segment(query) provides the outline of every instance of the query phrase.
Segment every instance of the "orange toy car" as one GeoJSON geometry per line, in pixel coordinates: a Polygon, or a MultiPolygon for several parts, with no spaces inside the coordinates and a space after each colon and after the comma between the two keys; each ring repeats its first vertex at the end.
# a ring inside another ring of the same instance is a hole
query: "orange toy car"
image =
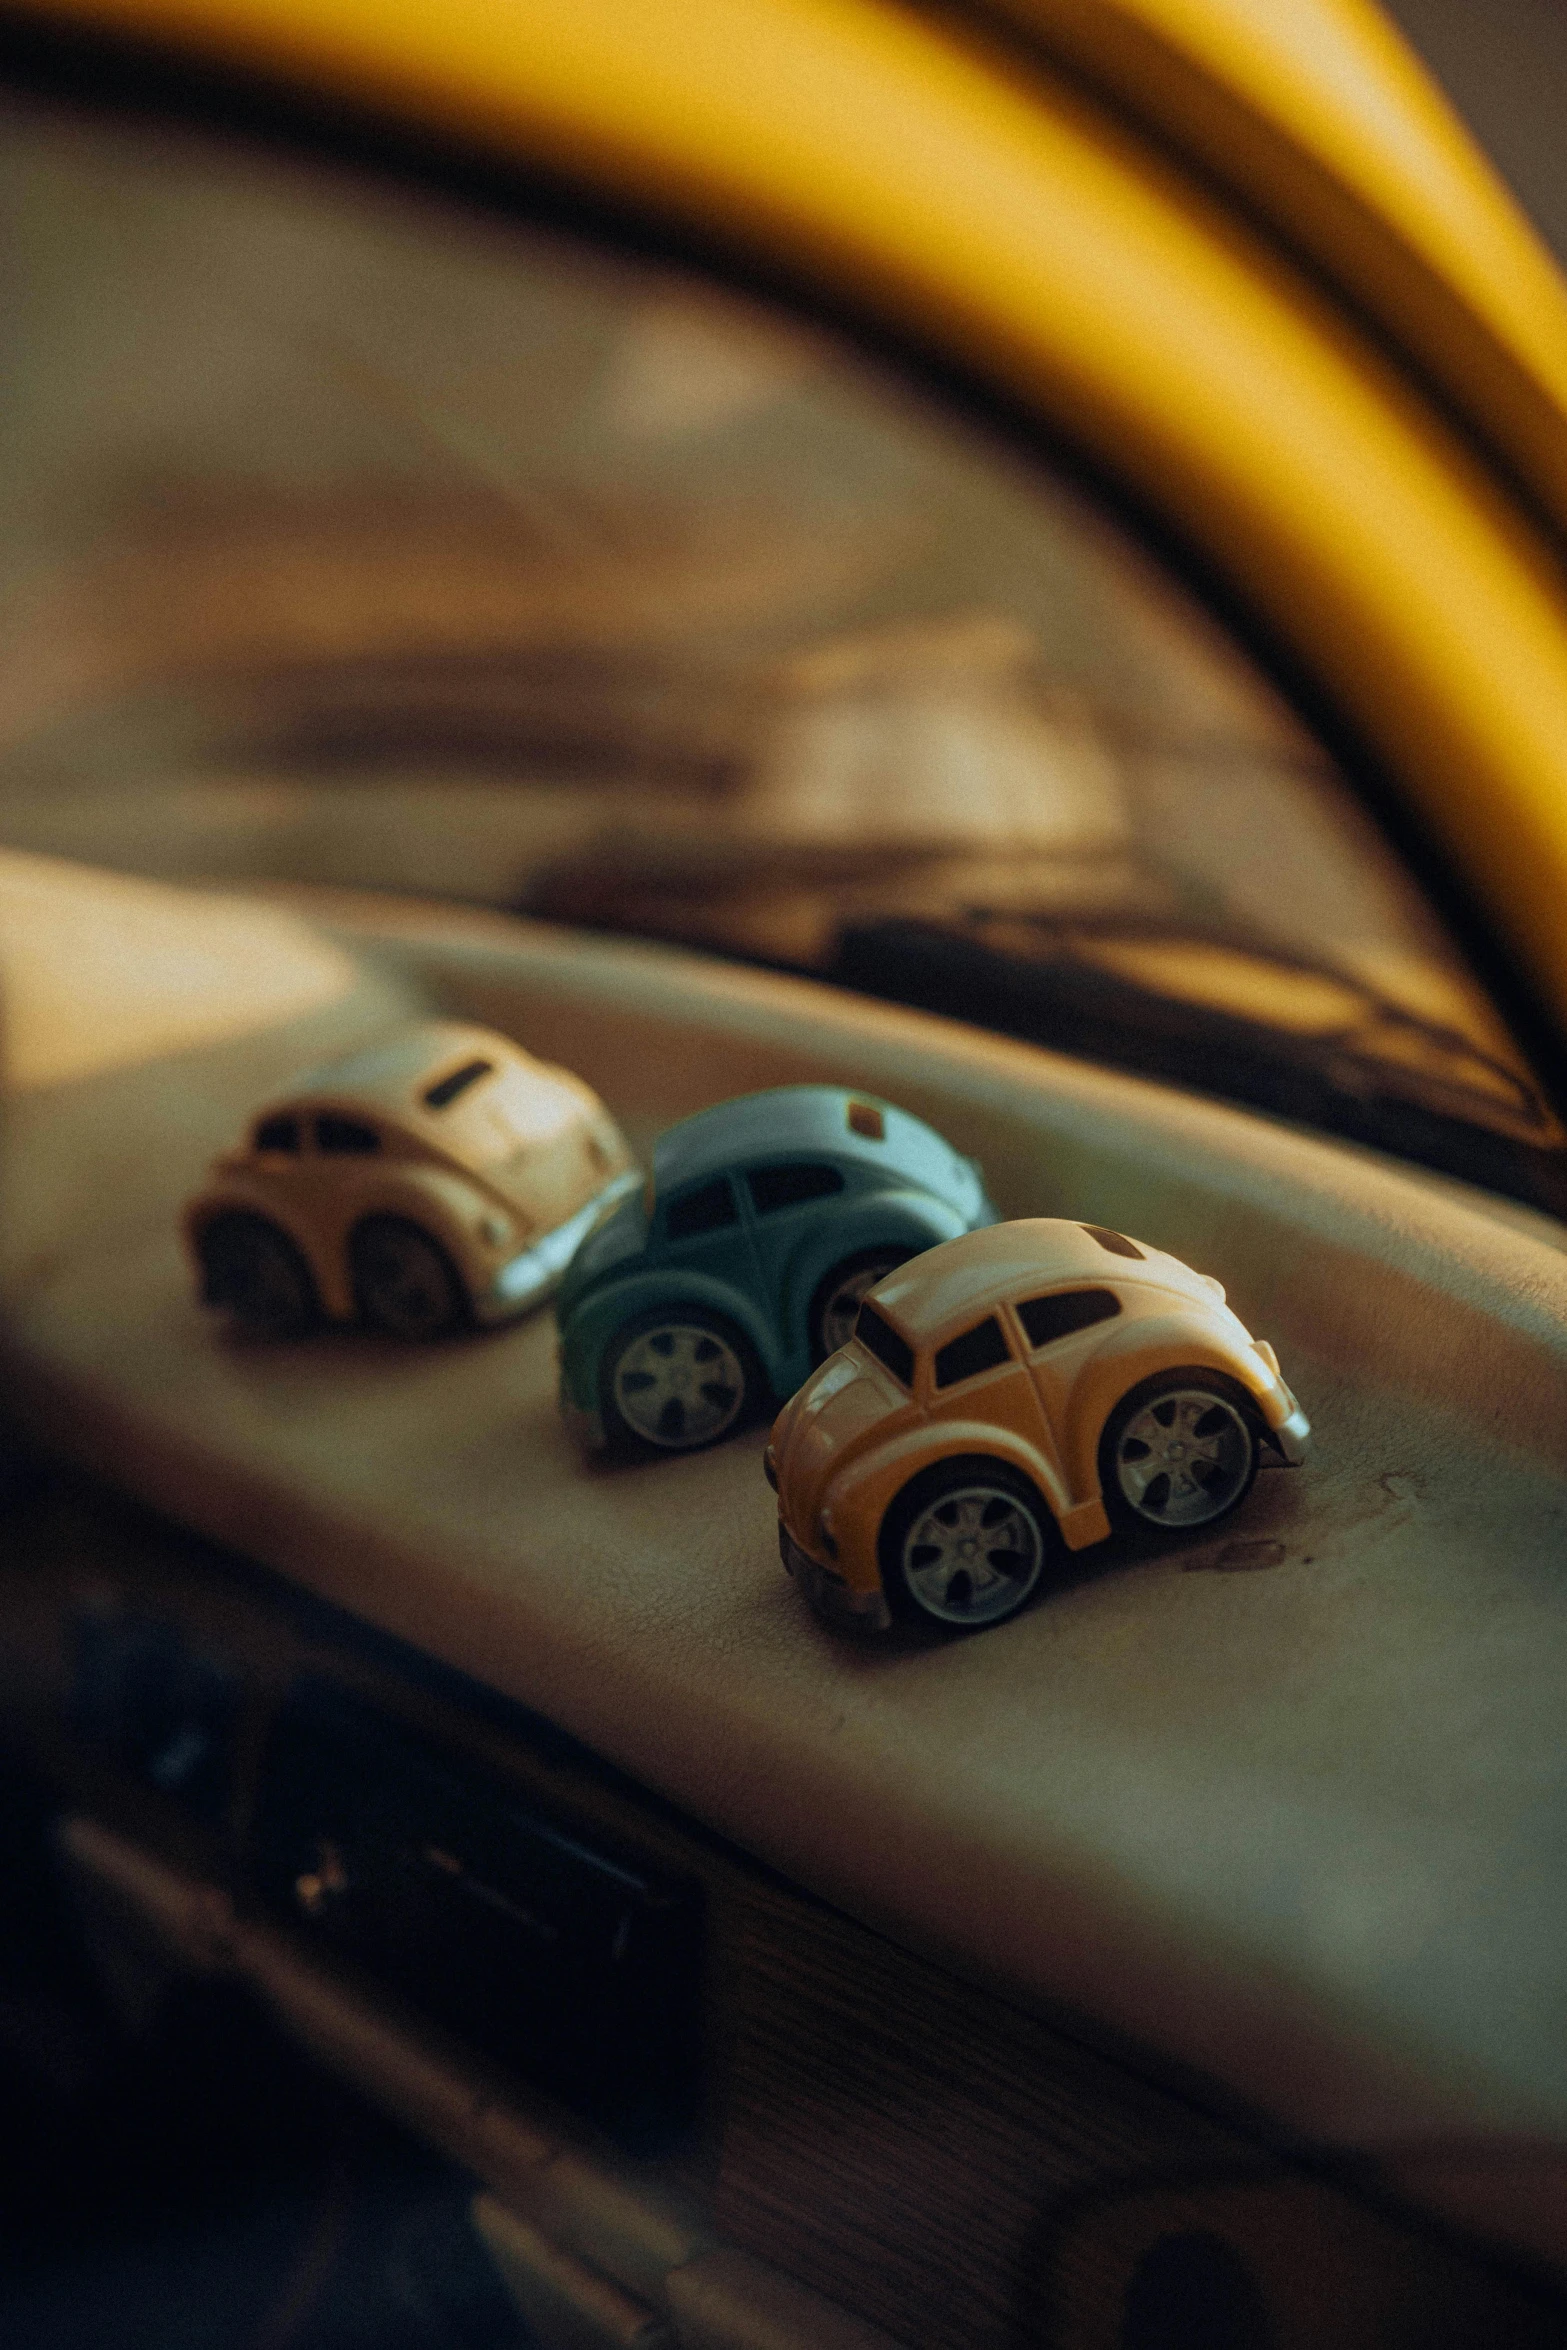
{"type": "Polygon", "coordinates": [[[453,1022],[412,1024],[381,1044],[315,1073],[256,1115],[245,1143],[215,1161],[207,1186],[184,1210],[185,1235],[199,1270],[202,1298],[260,1336],[298,1335],[319,1319],[358,1319],[403,1338],[428,1338],[521,1313],[549,1294],[600,1208],[640,1180],[625,1140],[591,1088],[563,1069],[541,1063],[497,1033],[453,1022]]]}
{"type": "Polygon", "coordinates": [[[1254,1341],[1225,1303],[1222,1286],[1168,1255],[1102,1227],[1038,1218],[987,1227],[934,1248],[878,1283],[860,1309],[854,1338],[814,1372],[776,1419],[766,1469],[777,1492],[783,1560],[827,1617],[885,1629],[894,1611],[951,1626],[987,1626],[1018,1612],[1041,1583],[1058,1539],[1073,1551],[1105,1538],[1117,1518],[1180,1531],[1214,1522],[1245,1498],[1266,1446],[1291,1466],[1303,1460],[1310,1426],[1265,1342],[1254,1341]]]}

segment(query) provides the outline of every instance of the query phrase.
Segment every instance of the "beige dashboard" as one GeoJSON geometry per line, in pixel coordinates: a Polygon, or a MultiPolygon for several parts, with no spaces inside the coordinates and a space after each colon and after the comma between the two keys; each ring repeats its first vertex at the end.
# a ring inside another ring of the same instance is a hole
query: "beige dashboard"
{"type": "MultiPolygon", "coordinates": [[[[1567,1261],[1549,1225],[1363,1154],[976,1031],[766,974],[495,917],[366,899],[223,900],[16,859],[6,871],[10,1089],[3,1132],[5,1381],[18,1413],[52,1449],[561,1729],[686,1815],[946,1983],[1116,2052],[1144,2052],[1165,2080],[1278,2141],[1369,2156],[1378,2189],[1567,2270],[1567,1890],[1559,1697],[1567,1658],[1567,1261]],[[630,1468],[584,1464],[556,1416],[551,1319],[425,1351],[341,1333],[282,1348],[236,1342],[196,1307],[174,1211],[255,1100],[317,1057],[424,1007],[493,1024],[590,1081],[642,1147],[665,1122],[737,1091],[804,1080],[844,1081],[906,1104],[980,1158],[1001,1211],[1098,1219],[1218,1272],[1246,1323],[1275,1342],[1318,1434],[1300,1474],[1265,1472],[1244,1515],[1215,1540],[1088,1557],[1078,1579],[999,1632],[949,1644],[846,1644],[820,1628],[780,1569],[758,1431],[706,1455],[630,1468]],[[73,927],[135,926],[140,1000],[129,1006],[111,954],[72,960],[73,927]],[[205,1025],[189,1025],[198,963],[205,1025]]],[[[826,2263],[815,2283],[852,2301],[853,2271],[826,2263]]],[[[845,1924],[848,1973],[871,1964],[845,1924]]]]}

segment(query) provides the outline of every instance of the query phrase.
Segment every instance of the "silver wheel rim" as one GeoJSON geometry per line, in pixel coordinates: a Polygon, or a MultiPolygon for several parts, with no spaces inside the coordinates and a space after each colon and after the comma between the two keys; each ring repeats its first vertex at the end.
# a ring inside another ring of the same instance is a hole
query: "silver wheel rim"
{"type": "Polygon", "coordinates": [[[408,1232],[382,1231],[367,1237],[362,1245],[357,1269],[362,1300],[373,1319],[394,1334],[413,1337],[431,1336],[449,1328],[455,1316],[450,1279],[432,1245],[412,1229],[408,1232]]]}
{"type": "Polygon", "coordinates": [[[1014,1493],[1004,1487],[977,1482],[948,1491],[919,1513],[903,1540],[900,1565],[910,1594],[923,1612],[945,1623],[983,1625],[1017,1610],[1032,1592],[1042,1573],[1044,1555],[1040,1529],[1033,1515],[1014,1493]]]}
{"type": "Polygon", "coordinates": [[[850,1271],[837,1281],[822,1310],[818,1338],[823,1354],[829,1355],[848,1343],[853,1338],[860,1305],[868,1293],[903,1260],[898,1257],[889,1256],[850,1271]]]}
{"type": "Polygon", "coordinates": [[[667,1449],[688,1449],[714,1441],[734,1424],[745,1402],[746,1384],[744,1368],[733,1346],[717,1332],[701,1324],[668,1323],[640,1332],[622,1351],[613,1367],[612,1390],[617,1410],[634,1433],[649,1443],[667,1449]]]}
{"type": "Polygon", "coordinates": [[[1218,1517],[1238,1499],[1250,1475],[1254,1454],[1254,1438],[1240,1410],[1227,1397],[1201,1389],[1180,1389],[1153,1398],[1132,1416],[1120,1435],[1115,1454],[1115,1474],[1121,1494],[1132,1509],[1149,1522],[1165,1527],[1190,1527],[1218,1517]]]}

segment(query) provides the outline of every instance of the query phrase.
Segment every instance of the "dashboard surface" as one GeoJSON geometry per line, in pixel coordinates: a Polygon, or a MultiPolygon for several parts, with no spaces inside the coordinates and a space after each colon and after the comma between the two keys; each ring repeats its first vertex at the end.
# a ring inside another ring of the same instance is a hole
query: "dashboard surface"
{"type": "MultiPolygon", "coordinates": [[[[32,1074],[7,1105],[7,1379],[26,1417],[57,1446],[181,1519],[541,1714],[794,1880],[950,1965],[1145,2047],[1309,2138],[1370,2149],[1431,2198],[1551,2250],[1550,2194],[1495,2189],[1495,2162],[1527,2155],[1542,2183],[1567,2130],[1559,1694],[1567,1605],[1561,1586],[1567,1262],[1544,1224],[1257,1120],[818,986],[492,917],[329,899],[297,911],[119,883],[164,930],[171,1003],[197,931],[265,942],[266,989],[246,1030],[245,956],[236,944],[230,1034],[173,1050],[151,1009],[96,1070],[48,1083],[48,974],[14,982],[13,1065],[32,1074]],[[198,1309],[173,1231],[176,1206],[264,1089],[419,1005],[496,1023],[594,1083],[643,1149],[659,1126],[707,1101],[763,1085],[824,1078],[872,1089],[932,1119],[980,1157],[1000,1208],[1107,1220],[1219,1272],[1248,1325],[1273,1339],[1317,1430],[1305,1469],[1265,1472],[1243,1517],[1214,1540],[1088,1554],[1069,1583],[1001,1632],[946,1644],[847,1644],[818,1626],[780,1569],[758,1429],[706,1455],[630,1468],[584,1462],[557,1418],[551,1318],[424,1351],[342,1334],[278,1347],[240,1344],[198,1309]],[[288,970],[317,974],[314,1007],[273,1017],[288,970]]],[[[28,886],[68,894],[67,870],[27,865],[28,886]]]]}

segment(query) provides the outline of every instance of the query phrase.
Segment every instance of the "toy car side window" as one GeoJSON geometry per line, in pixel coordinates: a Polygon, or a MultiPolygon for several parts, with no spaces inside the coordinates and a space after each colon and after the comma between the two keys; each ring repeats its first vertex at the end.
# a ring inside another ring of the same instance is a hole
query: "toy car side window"
{"type": "Polygon", "coordinates": [[[757,1168],[747,1171],[746,1180],[754,1209],[758,1215],[766,1215],[833,1195],[844,1190],[844,1177],[838,1169],[828,1164],[787,1164],[757,1168]]]}
{"type": "Polygon", "coordinates": [[[934,1360],[935,1382],[938,1389],[948,1387],[1009,1360],[1010,1352],[998,1318],[993,1314],[936,1351],[934,1360]]]}
{"type": "Polygon", "coordinates": [[[855,1336],[902,1385],[909,1387],[913,1384],[914,1357],[911,1347],[872,1305],[861,1304],[856,1322],[855,1336]]]}
{"type": "Polygon", "coordinates": [[[1102,1321],[1115,1317],[1122,1310],[1119,1299],[1109,1290],[1098,1288],[1048,1294],[1018,1303],[1016,1310],[1032,1349],[1037,1350],[1102,1321]]]}
{"type": "Polygon", "coordinates": [[[695,1237],[735,1224],[738,1220],[738,1210],[728,1178],[720,1177],[684,1193],[670,1202],[665,1215],[665,1236],[672,1241],[695,1237]]]}
{"type": "Polygon", "coordinates": [[[315,1144],[321,1152],[343,1155],[371,1155],[381,1148],[380,1138],[374,1128],[362,1122],[334,1114],[321,1114],[315,1120],[315,1144]]]}
{"type": "Polygon", "coordinates": [[[300,1148],[300,1132],[298,1120],[293,1116],[279,1115],[262,1120],[256,1127],[253,1146],[257,1152],[297,1153],[300,1148]]]}

